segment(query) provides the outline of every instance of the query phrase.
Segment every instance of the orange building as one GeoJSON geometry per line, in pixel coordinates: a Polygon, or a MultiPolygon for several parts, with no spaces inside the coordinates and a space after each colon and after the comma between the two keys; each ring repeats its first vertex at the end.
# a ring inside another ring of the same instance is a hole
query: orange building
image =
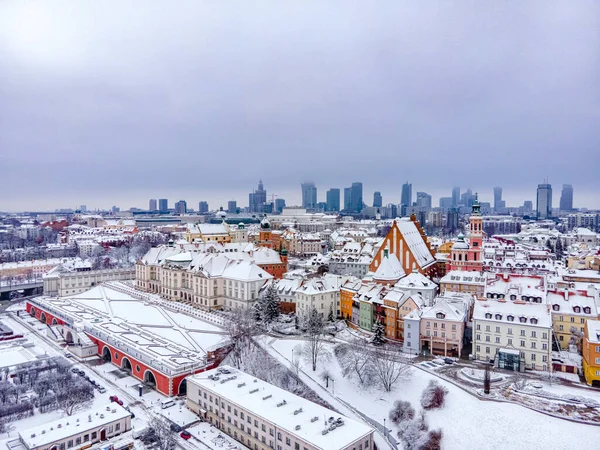
{"type": "Polygon", "coordinates": [[[340,314],[342,318],[352,323],[353,309],[353,299],[359,290],[363,283],[359,280],[348,280],[340,289],[340,314]]]}
{"type": "Polygon", "coordinates": [[[588,385],[593,386],[600,387],[600,320],[593,320],[589,319],[586,321],[582,349],[582,354],[583,358],[582,365],[584,375],[588,385]]]}
{"type": "Polygon", "coordinates": [[[389,255],[395,255],[405,273],[411,273],[415,269],[424,275],[431,278],[439,275],[438,265],[426,236],[414,214],[409,219],[405,218],[395,220],[392,225],[379,250],[375,256],[369,268],[370,272],[376,272],[380,265],[387,251],[389,255]]]}
{"type": "Polygon", "coordinates": [[[422,309],[425,306],[422,297],[418,294],[411,295],[407,292],[394,289],[387,293],[383,299],[386,321],[385,320],[386,332],[386,338],[397,340],[404,341],[404,317],[414,310],[422,309]]]}

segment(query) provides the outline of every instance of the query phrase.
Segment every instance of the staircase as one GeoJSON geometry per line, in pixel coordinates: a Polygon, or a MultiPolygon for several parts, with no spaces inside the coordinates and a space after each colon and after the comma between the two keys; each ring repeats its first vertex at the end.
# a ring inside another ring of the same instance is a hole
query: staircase
{"type": "Polygon", "coordinates": [[[58,328],[58,326],[54,325],[53,326],[47,325],[47,332],[48,336],[54,340],[56,342],[60,344],[65,343],[65,341],[58,328]]]}

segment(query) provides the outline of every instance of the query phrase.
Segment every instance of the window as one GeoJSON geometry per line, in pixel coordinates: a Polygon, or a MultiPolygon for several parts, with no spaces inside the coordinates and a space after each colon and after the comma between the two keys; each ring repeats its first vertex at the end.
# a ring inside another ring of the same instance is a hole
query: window
{"type": "Polygon", "coordinates": [[[543,340],[544,339],[547,339],[547,334],[545,331],[542,335],[543,340]]]}
{"type": "Polygon", "coordinates": [[[523,347],[525,347],[525,341],[523,340],[520,341],[520,346],[523,347]]]}
{"type": "Polygon", "coordinates": [[[476,347],[476,351],[479,352],[480,351],[480,347],[478,344],[476,347]]]}
{"type": "Polygon", "coordinates": [[[564,329],[563,325],[559,325],[559,331],[563,331],[564,329]]]}
{"type": "Polygon", "coordinates": [[[300,450],[300,446],[298,442],[295,442],[295,447],[294,445],[295,450],[300,450]]]}
{"type": "Polygon", "coordinates": [[[76,440],[76,445],[80,445],[81,443],[81,437],[77,437],[76,440]]]}
{"type": "Polygon", "coordinates": [[[534,349],[536,348],[536,342],[531,342],[531,348],[534,349]]]}
{"type": "Polygon", "coordinates": [[[480,330],[481,326],[480,328],[480,324],[477,324],[476,329],[479,330],[480,330]]]}
{"type": "Polygon", "coordinates": [[[97,437],[97,431],[96,433],[95,431],[91,433],[91,439],[96,439],[97,437]]]}
{"type": "Polygon", "coordinates": [[[507,320],[511,322],[514,321],[514,316],[512,315],[508,315],[507,318],[507,320]]]}
{"type": "Polygon", "coordinates": [[[531,333],[531,337],[534,338],[536,338],[536,331],[532,331],[531,333]]]}
{"type": "Polygon", "coordinates": [[[500,333],[500,327],[496,327],[495,331],[496,333],[500,333]]]}
{"type": "Polygon", "coordinates": [[[115,431],[120,431],[120,423],[117,423],[115,426],[115,431]]]}
{"type": "Polygon", "coordinates": [[[68,443],[67,448],[72,448],[73,446],[73,440],[69,440],[68,443]]]}
{"type": "Polygon", "coordinates": [[[512,335],[512,328],[508,328],[508,334],[511,335],[512,335]]]}
{"type": "Polygon", "coordinates": [[[85,442],[89,441],[89,434],[85,434],[83,440],[85,442]]]}
{"type": "Polygon", "coordinates": [[[480,340],[481,338],[480,334],[476,334],[476,340],[480,340]]]}
{"type": "Polygon", "coordinates": [[[533,353],[531,355],[531,360],[534,361],[536,360],[536,355],[537,354],[533,353]]]}
{"type": "Polygon", "coordinates": [[[488,324],[486,327],[486,331],[489,332],[490,331],[490,327],[488,324]]]}
{"type": "Polygon", "coordinates": [[[488,342],[490,342],[490,336],[488,335],[485,336],[485,341],[488,342]]]}
{"type": "Polygon", "coordinates": [[[243,421],[245,417],[245,416],[243,412],[240,412],[240,417],[243,421]]]}
{"type": "Polygon", "coordinates": [[[496,343],[500,343],[500,337],[496,337],[495,340],[496,343]]]}
{"type": "Polygon", "coordinates": [[[286,445],[290,446],[291,444],[290,438],[288,437],[286,437],[286,445]]]}
{"type": "Polygon", "coordinates": [[[490,347],[486,347],[486,354],[489,354],[490,352],[490,347]]]}
{"type": "Polygon", "coordinates": [[[277,439],[280,441],[282,441],[281,433],[279,431],[277,434],[277,439]]]}
{"type": "Polygon", "coordinates": [[[508,345],[512,345],[512,339],[509,338],[508,341],[508,345]]]}
{"type": "Polygon", "coordinates": [[[547,362],[547,356],[545,355],[542,356],[542,361],[545,362],[547,362]]]}

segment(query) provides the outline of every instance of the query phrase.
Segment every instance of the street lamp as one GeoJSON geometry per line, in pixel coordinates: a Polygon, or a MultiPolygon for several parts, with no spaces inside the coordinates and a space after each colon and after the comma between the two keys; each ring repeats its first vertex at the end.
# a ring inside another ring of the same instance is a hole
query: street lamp
{"type": "Polygon", "coordinates": [[[384,437],[386,437],[386,420],[384,417],[383,421],[384,425],[384,437]]]}

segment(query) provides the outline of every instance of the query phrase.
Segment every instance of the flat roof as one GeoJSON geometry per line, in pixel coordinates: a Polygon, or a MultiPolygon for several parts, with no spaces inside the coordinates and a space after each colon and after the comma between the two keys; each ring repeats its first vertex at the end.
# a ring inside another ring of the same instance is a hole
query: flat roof
{"type": "Polygon", "coordinates": [[[214,369],[200,374],[188,377],[188,381],[209,390],[261,418],[272,423],[276,426],[285,430],[289,434],[324,450],[333,450],[346,447],[356,441],[371,434],[374,430],[370,427],[362,423],[343,416],[336,412],[298,396],[229,366],[222,366],[230,371],[230,374],[219,374],[218,369],[214,369]],[[219,375],[219,381],[208,379],[212,375],[219,375]],[[344,425],[332,426],[339,418],[344,425]],[[323,434],[324,430],[328,432],[323,434]]]}
{"type": "Polygon", "coordinates": [[[131,414],[121,406],[116,403],[110,403],[110,404],[90,409],[69,417],[69,416],[18,432],[19,436],[23,443],[30,449],[50,444],[64,439],[87,430],[93,429],[123,419],[131,414]]]}

